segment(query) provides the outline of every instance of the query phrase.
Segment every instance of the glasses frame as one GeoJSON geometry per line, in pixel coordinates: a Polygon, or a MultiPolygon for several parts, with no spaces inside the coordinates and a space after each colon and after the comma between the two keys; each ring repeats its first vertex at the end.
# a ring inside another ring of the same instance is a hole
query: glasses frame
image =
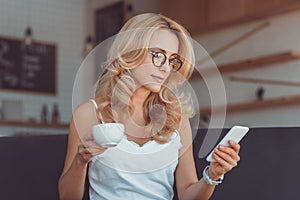
{"type": "MultiPolygon", "coordinates": [[[[163,66],[165,63],[167,59],[166,52],[165,50],[158,48],[149,48],[148,50],[150,54],[151,56],[152,54],[152,63],[154,66],[159,68],[163,66]],[[155,64],[155,57],[158,53],[162,54],[164,57],[163,61],[160,64],[160,65],[155,64]]],[[[179,71],[184,63],[182,60],[182,57],[175,53],[174,53],[168,58],[169,62],[169,67],[172,69],[169,71],[173,72],[175,72],[179,71]],[[179,61],[179,67],[176,69],[172,68],[170,62],[171,64],[173,60],[175,60],[179,61]]]]}

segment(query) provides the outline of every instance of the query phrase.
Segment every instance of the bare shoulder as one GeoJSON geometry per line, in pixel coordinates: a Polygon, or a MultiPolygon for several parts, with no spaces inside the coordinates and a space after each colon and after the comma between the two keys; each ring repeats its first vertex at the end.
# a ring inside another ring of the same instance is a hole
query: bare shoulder
{"type": "Polygon", "coordinates": [[[95,107],[91,101],[87,101],[81,104],[77,107],[76,108],[73,114],[73,116],[82,115],[84,115],[86,117],[90,117],[95,111],[95,107]]]}
{"type": "Polygon", "coordinates": [[[98,120],[95,107],[91,101],[86,101],[78,106],[75,110],[73,114],[73,122],[75,127],[80,135],[85,135],[90,133],[92,126],[98,123],[99,123],[98,120]]]}

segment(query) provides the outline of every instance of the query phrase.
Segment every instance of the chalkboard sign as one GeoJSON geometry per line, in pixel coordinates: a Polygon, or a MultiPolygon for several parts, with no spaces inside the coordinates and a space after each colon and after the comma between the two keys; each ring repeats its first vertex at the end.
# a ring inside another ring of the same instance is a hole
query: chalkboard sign
{"type": "Polygon", "coordinates": [[[56,45],[48,43],[34,41],[31,45],[25,45],[24,40],[22,39],[8,37],[4,37],[0,36],[0,90],[10,90],[30,92],[53,94],[54,96],[56,93],[56,45]]]}

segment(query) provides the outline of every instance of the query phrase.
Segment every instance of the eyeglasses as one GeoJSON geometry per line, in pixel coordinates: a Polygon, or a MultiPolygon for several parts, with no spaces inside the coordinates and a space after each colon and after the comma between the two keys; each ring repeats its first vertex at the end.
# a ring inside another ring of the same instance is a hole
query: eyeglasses
{"type": "MultiPolygon", "coordinates": [[[[166,61],[167,59],[166,53],[164,50],[160,49],[149,49],[149,52],[152,56],[152,62],[155,67],[162,67],[166,61]]],[[[182,58],[177,54],[172,54],[169,59],[169,65],[171,69],[171,72],[174,72],[179,71],[183,64],[182,58]]]]}

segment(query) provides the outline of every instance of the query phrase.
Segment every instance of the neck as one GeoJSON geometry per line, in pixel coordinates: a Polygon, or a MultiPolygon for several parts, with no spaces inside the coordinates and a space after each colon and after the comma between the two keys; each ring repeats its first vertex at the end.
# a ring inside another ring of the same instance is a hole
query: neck
{"type": "Polygon", "coordinates": [[[149,90],[143,87],[141,87],[137,89],[134,93],[131,98],[133,105],[138,106],[142,106],[147,97],[149,96],[150,92],[149,90]]]}

